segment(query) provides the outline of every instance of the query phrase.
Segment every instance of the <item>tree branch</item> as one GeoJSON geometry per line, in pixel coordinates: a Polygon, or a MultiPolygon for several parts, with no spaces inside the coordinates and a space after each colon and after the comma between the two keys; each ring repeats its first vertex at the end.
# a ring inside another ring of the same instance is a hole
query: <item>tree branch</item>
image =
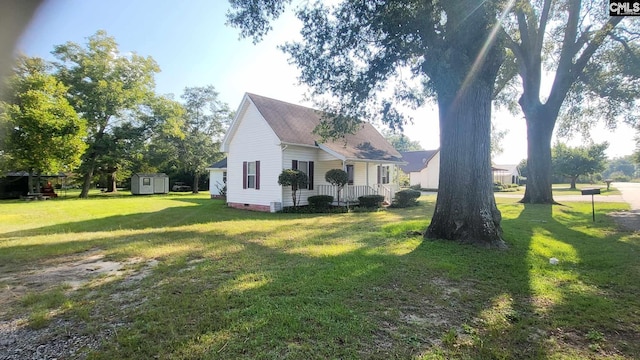
{"type": "Polygon", "coordinates": [[[543,5],[543,9],[541,13],[535,48],[534,52],[541,55],[543,46],[545,34],[550,12],[551,4],[552,0],[545,0],[543,5]]]}

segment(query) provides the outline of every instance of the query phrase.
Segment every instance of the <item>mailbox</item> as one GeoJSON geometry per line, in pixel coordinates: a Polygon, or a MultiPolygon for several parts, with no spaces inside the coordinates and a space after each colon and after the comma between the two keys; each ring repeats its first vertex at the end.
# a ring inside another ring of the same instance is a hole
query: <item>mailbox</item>
{"type": "Polygon", "coordinates": [[[598,188],[591,188],[589,189],[581,189],[582,195],[588,195],[601,194],[600,189],[598,188]]]}

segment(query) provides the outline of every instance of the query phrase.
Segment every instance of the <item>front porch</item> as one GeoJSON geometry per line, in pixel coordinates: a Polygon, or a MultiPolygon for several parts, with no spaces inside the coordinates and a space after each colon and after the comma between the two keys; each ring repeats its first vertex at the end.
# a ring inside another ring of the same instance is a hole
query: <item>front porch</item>
{"type": "MultiPolygon", "coordinates": [[[[363,185],[345,185],[340,192],[339,202],[357,203],[360,196],[373,195],[380,195],[384,196],[384,202],[390,205],[395,196],[395,193],[399,190],[399,186],[396,184],[375,184],[371,186],[363,185]]],[[[334,201],[338,201],[338,187],[331,185],[318,185],[317,187],[318,195],[326,195],[333,196],[334,201]]]]}

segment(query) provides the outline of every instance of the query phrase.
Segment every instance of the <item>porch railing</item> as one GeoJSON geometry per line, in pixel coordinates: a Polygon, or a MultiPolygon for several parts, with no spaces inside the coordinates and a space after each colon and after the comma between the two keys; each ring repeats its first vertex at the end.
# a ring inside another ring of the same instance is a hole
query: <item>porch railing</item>
{"type": "Polygon", "coordinates": [[[392,201],[395,197],[395,193],[400,190],[399,189],[399,185],[395,184],[376,184],[377,193],[384,196],[385,200],[386,203],[391,204],[392,201]]]}
{"type": "MultiPolygon", "coordinates": [[[[373,186],[359,185],[346,185],[340,193],[340,202],[346,202],[344,201],[354,202],[358,202],[358,197],[368,195],[384,195],[386,203],[391,203],[396,191],[395,186],[390,184],[377,184],[373,186]]],[[[318,185],[318,195],[328,195],[333,196],[336,202],[338,199],[338,194],[337,187],[330,185],[318,185]]]]}

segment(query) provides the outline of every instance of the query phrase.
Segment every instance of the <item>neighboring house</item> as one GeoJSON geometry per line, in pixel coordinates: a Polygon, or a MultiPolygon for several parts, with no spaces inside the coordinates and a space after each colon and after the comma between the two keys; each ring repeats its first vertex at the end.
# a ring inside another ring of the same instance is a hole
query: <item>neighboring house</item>
{"type": "Polygon", "coordinates": [[[219,198],[225,195],[224,191],[227,181],[227,157],[211,165],[205,170],[209,170],[210,177],[209,186],[209,191],[211,195],[211,198],[219,198]]]}
{"type": "Polygon", "coordinates": [[[278,185],[278,177],[284,169],[296,169],[306,172],[310,180],[307,188],[299,191],[300,205],[305,205],[310,195],[336,195],[335,188],[325,181],[325,173],[331,169],[343,169],[348,173],[349,183],[340,195],[341,200],[357,200],[358,196],[377,193],[385,196],[386,202],[391,200],[399,186],[395,182],[396,166],[404,164],[400,155],[371,124],[364,122],[356,134],[334,141],[321,142],[319,137],[312,133],[321,120],[323,113],[317,110],[265,97],[247,93],[243,98],[232,123],[223,140],[221,148],[227,155],[227,204],[232,207],[264,211],[275,211],[284,206],[292,206],[291,189],[278,185]]]}
{"type": "Polygon", "coordinates": [[[169,193],[169,177],[163,173],[134,173],[131,178],[131,193],[134,195],[165,194],[169,193]]]}
{"type": "Polygon", "coordinates": [[[409,176],[409,182],[410,186],[418,186],[422,189],[438,189],[439,177],[440,153],[439,149],[434,150],[401,152],[402,158],[408,163],[400,168],[409,176]]]}
{"type": "Polygon", "coordinates": [[[499,182],[503,184],[520,184],[520,179],[521,175],[518,169],[518,165],[495,165],[492,167],[493,173],[493,182],[499,182]]]}

